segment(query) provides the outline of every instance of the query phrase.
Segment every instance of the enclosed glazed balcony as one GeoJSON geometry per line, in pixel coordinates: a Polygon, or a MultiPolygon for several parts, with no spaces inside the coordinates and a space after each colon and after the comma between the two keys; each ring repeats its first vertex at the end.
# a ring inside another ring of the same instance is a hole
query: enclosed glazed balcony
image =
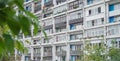
{"type": "Polygon", "coordinates": [[[52,47],[44,47],[44,52],[43,56],[46,57],[52,56],[52,47]]]}
{"type": "Polygon", "coordinates": [[[59,51],[55,53],[57,54],[55,55],[60,56],[65,56],[66,55],[66,51],[59,51]]]}
{"type": "Polygon", "coordinates": [[[66,2],[66,0],[56,0],[56,4],[58,5],[64,2],[66,2]]]}
{"type": "Polygon", "coordinates": [[[66,22],[66,15],[62,15],[55,17],[55,24],[64,23],[66,22]]]}
{"type": "Polygon", "coordinates": [[[66,50],[67,52],[66,47],[66,46],[56,46],[56,56],[66,56],[66,50]]]}
{"type": "Polygon", "coordinates": [[[43,57],[43,61],[52,61],[52,57],[43,57]]]}
{"type": "Polygon", "coordinates": [[[45,7],[49,7],[53,6],[53,0],[44,0],[44,5],[45,7]]]}
{"type": "Polygon", "coordinates": [[[83,51],[83,44],[82,43],[80,44],[74,44],[70,45],[70,55],[73,56],[81,56],[83,53],[82,49],[83,51]]]}
{"type": "Polygon", "coordinates": [[[67,15],[69,15],[68,20],[69,20],[69,24],[76,23],[83,23],[83,14],[81,10],[73,12],[72,12],[67,15]]]}
{"type": "Polygon", "coordinates": [[[44,12],[43,18],[49,17],[53,14],[53,10],[51,8],[47,7],[43,8],[43,14],[44,12]]]}
{"type": "Polygon", "coordinates": [[[66,4],[55,8],[54,9],[54,13],[53,11],[54,15],[62,13],[67,11],[67,5],[66,4]]]}
{"type": "Polygon", "coordinates": [[[44,29],[48,30],[46,29],[52,29],[53,25],[53,20],[52,19],[48,19],[43,21],[43,25],[44,29]]]}
{"type": "Polygon", "coordinates": [[[34,11],[35,13],[41,10],[41,0],[38,0],[34,2],[34,11]]]}
{"type": "Polygon", "coordinates": [[[40,57],[41,55],[41,48],[34,48],[33,52],[34,50],[33,55],[35,57],[40,57]]]}
{"type": "Polygon", "coordinates": [[[70,10],[80,8],[84,7],[83,6],[83,1],[81,0],[76,0],[72,2],[70,2],[68,6],[69,6],[68,9],[70,10]]]}
{"type": "Polygon", "coordinates": [[[73,55],[78,55],[82,54],[82,51],[76,50],[74,51],[70,51],[70,54],[73,55]]]}
{"type": "Polygon", "coordinates": [[[55,17],[55,28],[57,29],[62,28],[66,28],[66,15],[60,15],[62,16],[55,17]]]}
{"type": "Polygon", "coordinates": [[[68,40],[67,39],[66,34],[59,34],[61,35],[56,35],[56,42],[60,42],[68,40]]]}
{"type": "Polygon", "coordinates": [[[52,36],[48,37],[47,39],[45,38],[43,39],[43,43],[53,43],[54,41],[54,37],[52,36]]]}
{"type": "Polygon", "coordinates": [[[52,56],[52,51],[48,52],[44,52],[44,57],[48,56],[52,56]]]}
{"type": "Polygon", "coordinates": [[[70,34],[70,41],[75,40],[79,40],[83,37],[83,33],[76,32],[78,33],[74,33],[70,34]]]}

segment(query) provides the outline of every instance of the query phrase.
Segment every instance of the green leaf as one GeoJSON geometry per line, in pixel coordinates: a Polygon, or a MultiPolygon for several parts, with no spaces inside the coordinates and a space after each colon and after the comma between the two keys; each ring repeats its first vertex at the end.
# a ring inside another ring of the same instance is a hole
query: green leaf
{"type": "Polygon", "coordinates": [[[22,15],[19,15],[19,22],[21,27],[24,34],[27,35],[31,33],[30,28],[31,30],[31,19],[29,19],[29,18],[22,15]]]}
{"type": "Polygon", "coordinates": [[[10,20],[12,21],[8,20],[7,23],[9,27],[13,34],[18,35],[20,31],[20,26],[18,22],[19,21],[14,20],[10,20]]]}
{"type": "Polygon", "coordinates": [[[32,24],[34,25],[34,34],[36,35],[38,31],[39,27],[38,29],[38,24],[36,23],[32,24]]]}
{"type": "Polygon", "coordinates": [[[32,15],[34,14],[26,10],[25,13],[30,17],[34,19],[32,20],[37,20],[37,17],[34,15],[32,15]]]}
{"type": "Polygon", "coordinates": [[[15,48],[23,53],[27,51],[22,42],[20,41],[15,41],[15,48]]]}
{"type": "Polygon", "coordinates": [[[20,10],[25,11],[24,7],[22,6],[24,2],[24,0],[14,0],[14,2],[20,10]]]}
{"type": "Polygon", "coordinates": [[[48,37],[44,29],[41,27],[41,31],[42,31],[46,39],[48,39],[48,37]]]}
{"type": "Polygon", "coordinates": [[[15,52],[14,51],[14,41],[11,36],[12,35],[7,34],[3,34],[4,39],[5,37],[5,43],[4,41],[6,49],[6,50],[10,52],[11,53],[15,52]]]}

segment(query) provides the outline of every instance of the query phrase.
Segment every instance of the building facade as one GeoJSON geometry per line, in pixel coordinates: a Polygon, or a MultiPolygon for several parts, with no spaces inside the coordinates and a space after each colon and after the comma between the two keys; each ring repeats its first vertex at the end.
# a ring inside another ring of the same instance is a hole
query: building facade
{"type": "Polygon", "coordinates": [[[27,61],[31,60],[36,61],[76,61],[81,59],[82,54],[85,40],[89,40],[92,45],[96,44],[100,44],[101,40],[106,41],[106,42],[111,41],[114,39],[116,42],[117,47],[120,47],[120,5],[120,0],[25,0],[24,6],[26,10],[27,10],[33,13],[39,18],[40,26],[42,26],[47,34],[48,38],[48,39],[45,38],[43,32],[40,30],[39,30],[37,35],[33,35],[33,31],[31,31],[32,37],[28,36],[24,36],[23,34],[20,34],[19,39],[23,41],[24,44],[29,50],[28,54],[23,54],[21,57],[21,61],[27,61]],[[26,41],[27,40],[31,43],[27,43],[26,41]]]}

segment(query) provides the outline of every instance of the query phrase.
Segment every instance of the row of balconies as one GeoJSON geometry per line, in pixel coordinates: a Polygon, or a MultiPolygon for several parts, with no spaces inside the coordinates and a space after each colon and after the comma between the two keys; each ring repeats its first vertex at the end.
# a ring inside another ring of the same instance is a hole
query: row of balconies
{"type": "MultiPolygon", "coordinates": [[[[62,16],[64,17],[56,18],[55,19],[55,27],[58,27],[56,28],[61,27],[62,24],[62,26],[65,25],[66,27],[66,16],[62,16]]],[[[44,24],[43,25],[45,29],[48,28],[52,28],[53,27],[53,23],[52,20],[48,21],[50,20],[46,21],[48,20],[44,21],[44,24]]],[[[81,26],[83,23],[83,18],[77,18],[75,19],[69,20],[69,24],[80,23],[82,23],[81,26]]]]}
{"type": "MultiPolygon", "coordinates": [[[[84,32],[85,36],[83,37],[91,37],[89,38],[93,37],[102,36],[105,34],[104,30],[106,30],[106,36],[110,36],[119,35],[120,34],[119,29],[120,31],[120,25],[115,25],[113,26],[108,26],[107,29],[105,29],[102,27],[89,29],[85,30],[85,34],[84,32]],[[117,32],[117,33],[116,34],[116,32],[117,32]]],[[[54,35],[53,31],[51,32],[50,30],[50,33],[49,32],[49,31],[46,33],[50,34],[52,34],[53,33],[54,35]]],[[[55,37],[58,38],[62,38],[59,36],[55,37]]],[[[61,32],[60,30],[56,32],[61,32]]],[[[74,28],[71,28],[72,31],[74,28]]],[[[63,32],[65,31],[65,30],[61,31],[63,32]]],[[[42,34],[37,35],[40,36],[42,34]]],[[[61,41],[59,39],[56,40],[61,41]]],[[[70,35],[72,35],[71,33],[70,35]]],[[[65,37],[67,37],[66,35],[65,37]]],[[[35,42],[34,44],[36,44],[35,42]]],[[[40,31],[40,33],[41,33],[41,32],[40,31]]],[[[51,38],[51,40],[52,40],[52,39],[51,38]]],[[[37,41],[37,40],[36,39],[36,41],[37,41]]]]}
{"type": "MultiPolygon", "coordinates": [[[[76,50],[70,50],[70,55],[81,55],[82,53],[82,51],[76,50]]],[[[66,56],[66,53],[68,52],[64,51],[59,51],[55,53],[57,57],[58,56],[66,56]]],[[[50,52],[44,52],[43,57],[53,56],[52,55],[52,51],[48,51],[50,52]]],[[[41,56],[41,52],[39,53],[33,53],[33,56],[36,57],[40,57],[41,56]]],[[[30,55],[31,54],[27,55],[30,56],[30,55]]]]}

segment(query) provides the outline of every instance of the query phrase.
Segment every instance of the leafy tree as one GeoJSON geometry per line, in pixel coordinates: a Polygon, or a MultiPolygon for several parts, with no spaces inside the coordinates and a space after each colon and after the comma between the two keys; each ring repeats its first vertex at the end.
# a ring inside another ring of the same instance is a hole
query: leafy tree
{"type": "MultiPolygon", "coordinates": [[[[100,44],[96,44],[91,46],[91,43],[89,42],[85,42],[84,55],[84,57],[81,57],[84,59],[81,61],[120,61],[120,57],[119,59],[120,55],[120,50],[117,46],[116,48],[116,42],[117,41],[113,40],[110,47],[110,43],[109,45],[105,45],[107,44],[102,41],[101,42],[100,44]]],[[[109,40],[108,42],[110,42],[109,40]]]]}
{"type": "Polygon", "coordinates": [[[37,19],[33,14],[28,11],[25,10],[23,6],[24,4],[24,0],[0,0],[0,61],[9,61],[9,57],[13,54],[14,54],[14,49],[17,49],[21,51],[22,52],[24,52],[24,48],[25,49],[22,43],[22,42],[19,41],[14,38],[20,33],[21,30],[23,34],[28,35],[31,33],[31,26],[35,27],[34,28],[34,34],[36,34],[38,30],[37,19]],[[22,14],[17,14],[17,12],[15,8],[18,8],[20,12],[24,13],[22,14]]]}
{"type": "Polygon", "coordinates": [[[106,61],[108,56],[106,55],[108,55],[106,47],[105,48],[105,44],[102,40],[101,43],[92,44],[89,42],[85,42],[84,54],[83,61],[106,61]]]}
{"type": "Polygon", "coordinates": [[[120,57],[119,59],[120,55],[120,47],[119,49],[116,45],[116,41],[114,39],[112,42],[112,45],[109,49],[109,53],[110,61],[120,61],[120,57]]]}

